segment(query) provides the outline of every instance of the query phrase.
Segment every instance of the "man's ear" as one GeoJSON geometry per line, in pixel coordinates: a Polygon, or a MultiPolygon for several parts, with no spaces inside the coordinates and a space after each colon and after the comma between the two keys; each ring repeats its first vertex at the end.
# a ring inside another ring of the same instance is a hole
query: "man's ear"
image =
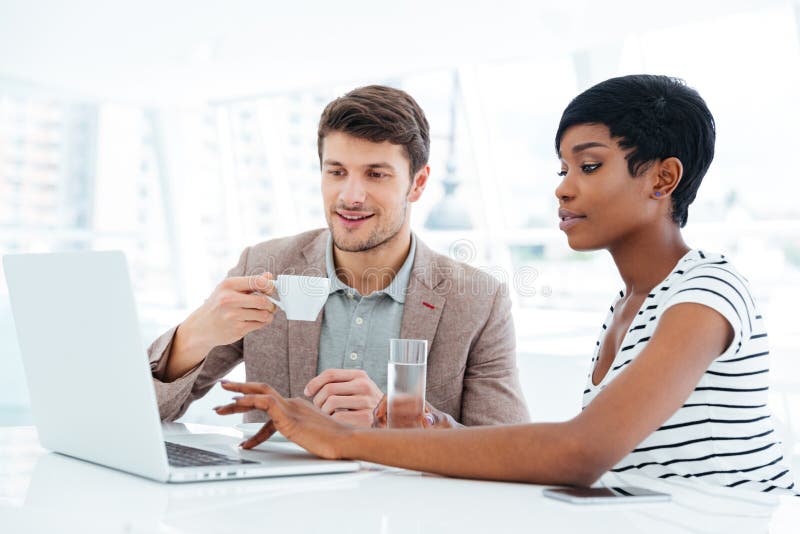
{"type": "Polygon", "coordinates": [[[430,165],[426,165],[416,173],[412,181],[411,186],[407,195],[407,200],[410,202],[416,202],[421,196],[427,184],[430,172],[430,165]]]}
{"type": "Polygon", "coordinates": [[[663,199],[671,195],[674,190],[678,187],[683,174],[683,166],[680,160],[676,157],[669,157],[656,163],[654,167],[653,185],[651,193],[651,197],[659,199],[663,199]]]}

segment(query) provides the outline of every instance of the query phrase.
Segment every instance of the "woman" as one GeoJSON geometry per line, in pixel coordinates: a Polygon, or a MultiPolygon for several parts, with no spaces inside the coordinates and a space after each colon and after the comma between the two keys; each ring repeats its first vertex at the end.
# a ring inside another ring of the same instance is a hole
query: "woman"
{"type": "Polygon", "coordinates": [[[714,119],[699,94],[679,80],[662,76],[636,75],[606,80],[576,97],[564,110],[555,139],[562,179],[555,192],[559,203],[560,226],[573,250],[609,250],[625,285],[613,302],[596,345],[592,369],[584,394],[584,411],[567,422],[439,430],[360,430],[334,422],[305,401],[284,399],[267,385],[224,383],[223,388],[244,394],[216,411],[222,415],[258,409],[268,412],[273,420],[242,446],[249,449],[278,431],[310,451],[327,458],[351,458],[458,477],[589,486],[607,471],[636,472],[659,478],[693,477],[719,485],[790,493],[794,486],[766,407],[768,375],[767,333],[746,282],[723,256],[688,247],[681,235],[690,205],[713,158],[715,137],[714,119]]]}

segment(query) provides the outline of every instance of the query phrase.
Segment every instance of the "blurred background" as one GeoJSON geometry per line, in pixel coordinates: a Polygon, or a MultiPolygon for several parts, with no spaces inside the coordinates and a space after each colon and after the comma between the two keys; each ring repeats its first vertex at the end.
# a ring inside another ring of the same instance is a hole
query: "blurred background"
{"type": "MultiPolygon", "coordinates": [[[[411,216],[417,235],[441,252],[493,272],[512,287],[522,381],[534,421],[566,419],[577,413],[594,342],[607,307],[622,284],[607,253],[572,253],[557,226],[554,189],[558,183],[553,137],[561,111],[575,94],[610,76],[645,72],[681,76],[706,99],[718,123],[717,156],[692,208],[685,234],[690,245],[727,254],[750,281],[769,329],[773,358],[772,405],[786,436],[800,435],[800,325],[794,312],[800,295],[800,174],[794,158],[800,148],[800,0],[674,0],[668,4],[633,0],[534,2],[411,1],[391,4],[351,0],[279,2],[141,1],[137,2],[0,0],[0,253],[109,249],[123,249],[130,262],[145,345],[202,303],[247,245],[324,225],[316,148],[316,124],[325,103],[357,86],[376,82],[406,89],[421,103],[432,126],[432,182],[411,216]]],[[[33,423],[4,278],[0,285],[0,426],[33,423]]],[[[184,416],[185,421],[219,422],[209,409],[221,396],[215,389],[184,416]]],[[[43,307],[43,329],[52,320],[43,307]]],[[[53,283],[70,283],[53,273],[53,283]]]]}

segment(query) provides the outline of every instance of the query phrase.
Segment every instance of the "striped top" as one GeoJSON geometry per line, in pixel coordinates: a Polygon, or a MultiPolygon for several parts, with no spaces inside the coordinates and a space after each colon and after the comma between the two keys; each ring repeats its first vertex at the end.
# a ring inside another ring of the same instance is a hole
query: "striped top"
{"type": "MultiPolygon", "coordinates": [[[[634,319],[607,374],[597,387],[592,382],[592,368],[583,397],[584,407],[640,354],[657,327],[661,316],[671,306],[682,303],[699,303],[716,310],[730,322],[735,336],[731,345],[709,366],[685,404],[668,420],[615,466],[613,472],[635,472],[663,479],[674,477],[697,478],[717,485],[793,494],[794,481],[783,456],[783,446],[775,434],[768,406],[769,349],[766,328],[745,280],[722,255],[692,249],[677,264],[669,276],[648,295],[634,319]]],[[[591,367],[597,364],[599,349],[614,313],[614,307],[625,294],[622,290],[611,307],[595,349],[591,367]]]]}

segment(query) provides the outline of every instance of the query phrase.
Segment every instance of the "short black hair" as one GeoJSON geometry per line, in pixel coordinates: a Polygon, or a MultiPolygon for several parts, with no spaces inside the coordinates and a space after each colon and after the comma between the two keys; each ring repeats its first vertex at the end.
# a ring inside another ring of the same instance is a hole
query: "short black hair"
{"type": "Polygon", "coordinates": [[[694,201],[698,189],[713,159],[716,133],[714,119],[706,104],[697,91],[689,87],[681,79],[659,75],[628,75],[607,80],[592,87],[574,98],[563,112],[555,138],[555,145],[558,155],[563,134],[572,126],[582,124],[601,124],[608,127],[612,138],[618,139],[619,146],[624,149],[632,149],[626,157],[630,174],[635,177],[653,162],[671,157],[679,158],[683,166],[683,177],[672,195],[672,218],[682,228],[688,220],[688,206],[694,201]]]}

